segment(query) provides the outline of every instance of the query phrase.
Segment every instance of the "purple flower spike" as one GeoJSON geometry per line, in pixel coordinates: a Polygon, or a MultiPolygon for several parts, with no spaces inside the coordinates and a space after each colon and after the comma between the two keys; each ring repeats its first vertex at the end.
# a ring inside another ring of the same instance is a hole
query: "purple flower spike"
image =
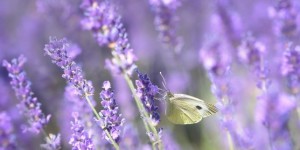
{"type": "Polygon", "coordinates": [[[280,36],[283,36],[289,38],[297,37],[297,36],[299,33],[299,24],[300,18],[298,14],[298,10],[297,10],[295,5],[296,1],[288,0],[279,0],[276,6],[272,8],[269,9],[269,13],[270,17],[274,19],[274,23],[275,33],[280,36]]]}
{"type": "Polygon", "coordinates": [[[244,63],[255,67],[260,65],[260,64],[262,60],[262,55],[265,51],[265,46],[261,43],[260,42],[255,40],[251,35],[249,35],[243,40],[241,44],[238,48],[238,56],[240,60],[240,61],[244,63]]]}
{"type": "Polygon", "coordinates": [[[165,44],[170,47],[174,47],[176,51],[179,51],[182,45],[180,44],[182,44],[179,37],[177,37],[175,27],[176,21],[177,23],[177,18],[175,15],[175,13],[178,8],[181,4],[179,0],[149,0],[149,2],[153,10],[155,15],[155,19],[154,23],[156,27],[156,29],[159,33],[159,37],[162,41],[165,44]]]}
{"type": "Polygon", "coordinates": [[[292,149],[292,143],[291,136],[288,129],[288,124],[291,113],[294,109],[296,107],[296,103],[295,99],[291,98],[290,96],[283,94],[279,94],[276,92],[274,92],[267,95],[260,97],[260,101],[258,101],[258,104],[256,116],[257,121],[263,124],[268,130],[270,138],[270,142],[272,142],[273,146],[279,149],[292,149]]]}
{"type": "Polygon", "coordinates": [[[136,67],[135,62],[137,61],[137,57],[134,55],[133,50],[130,46],[126,31],[121,22],[121,17],[117,14],[115,9],[110,2],[101,2],[99,3],[95,1],[83,1],[82,7],[85,13],[85,17],[82,21],[82,25],[84,29],[91,30],[94,36],[97,40],[100,46],[107,45],[112,51],[113,58],[110,60],[106,60],[106,67],[112,71],[112,72],[117,74],[124,73],[131,75],[136,67]]]}
{"type": "Polygon", "coordinates": [[[200,51],[199,54],[199,60],[203,63],[204,67],[208,72],[214,76],[222,76],[226,73],[231,62],[231,57],[229,51],[229,45],[223,40],[214,39],[212,40],[207,42],[200,51]]]}
{"type": "Polygon", "coordinates": [[[147,74],[143,74],[138,71],[137,72],[139,80],[136,80],[137,91],[137,95],[141,100],[143,103],[146,110],[150,115],[150,117],[152,125],[156,126],[159,122],[160,120],[160,116],[158,112],[158,107],[159,106],[155,105],[155,101],[154,97],[158,92],[158,88],[157,86],[152,84],[147,74]]]}
{"type": "Polygon", "coordinates": [[[112,47],[116,41],[117,40],[119,31],[118,30],[118,26],[120,18],[116,13],[115,8],[108,2],[103,2],[99,3],[96,1],[84,0],[81,6],[84,11],[85,18],[82,19],[81,24],[83,28],[83,29],[90,30],[94,33],[94,35],[97,40],[99,45],[101,46],[105,45],[109,45],[109,43],[112,47]]]}
{"type": "Polygon", "coordinates": [[[290,89],[293,94],[299,94],[300,90],[300,48],[299,46],[295,47],[292,47],[290,44],[285,51],[284,51],[282,60],[281,71],[282,75],[287,79],[289,89],[290,89]]]}
{"type": "Polygon", "coordinates": [[[253,71],[257,81],[257,86],[259,89],[266,90],[269,86],[271,83],[271,81],[269,77],[269,71],[270,71],[263,57],[264,53],[266,52],[264,44],[263,44],[250,35],[249,35],[242,41],[241,45],[238,48],[238,56],[241,62],[249,66],[250,66],[251,71],[253,71]]]}
{"type": "Polygon", "coordinates": [[[69,43],[65,38],[58,40],[58,39],[54,37],[50,37],[50,41],[49,44],[46,44],[44,49],[47,55],[48,55],[52,58],[52,62],[56,64],[58,66],[63,69],[64,73],[62,76],[64,78],[70,83],[74,86],[75,86],[78,91],[79,96],[88,96],[93,95],[94,89],[91,82],[83,78],[83,76],[82,69],[78,66],[76,64],[69,55],[68,53],[69,49],[69,43]]]}
{"type": "MultiPolygon", "coordinates": [[[[119,109],[113,96],[114,96],[114,94],[111,89],[111,85],[109,81],[104,81],[103,85],[103,89],[100,94],[100,98],[102,99],[101,103],[104,109],[99,113],[102,118],[101,121],[101,127],[107,130],[110,134],[113,139],[118,143],[120,140],[121,133],[122,131],[122,127],[124,123],[125,119],[121,117],[123,116],[122,115],[118,113],[119,109]]],[[[108,141],[110,141],[108,136],[107,136],[105,132],[103,132],[103,134],[104,138],[108,141]]]]}
{"type": "Polygon", "coordinates": [[[61,148],[61,141],[60,134],[56,135],[52,134],[49,134],[49,137],[46,137],[46,144],[41,144],[41,146],[43,149],[50,150],[60,150],[61,148]]]}
{"type": "Polygon", "coordinates": [[[10,84],[14,90],[17,97],[21,102],[18,104],[18,108],[19,106],[21,112],[28,118],[27,123],[28,121],[28,126],[24,126],[24,132],[29,131],[33,132],[38,134],[49,121],[49,120],[51,116],[49,115],[46,116],[42,111],[40,107],[41,107],[41,103],[38,102],[37,98],[33,96],[34,94],[31,90],[31,82],[27,80],[26,74],[23,70],[23,66],[26,61],[25,57],[24,56],[20,56],[20,57],[9,62],[5,60],[3,62],[3,66],[8,70],[11,80],[10,84]]]}
{"type": "Polygon", "coordinates": [[[11,118],[4,112],[0,112],[0,149],[7,150],[12,150],[16,149],[15,137],[13,131],[13,125],[11,121],[11,118]]]}
{"type": "Polygon", "coordinates": [[[93,144],[91,135],[88,133],[84,127],[83,123],[77,112],[76,112],[72,114],[74,119],[71,123],[72,136],[69,142],[72,146],[72,150],[94,150],[94,146],[93,144]]]}

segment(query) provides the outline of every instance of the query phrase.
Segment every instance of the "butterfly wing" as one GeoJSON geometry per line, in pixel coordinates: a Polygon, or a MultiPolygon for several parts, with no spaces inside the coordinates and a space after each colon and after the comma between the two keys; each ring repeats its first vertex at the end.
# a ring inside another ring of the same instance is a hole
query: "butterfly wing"
{"type": "Polygon", "coordinates": [[[188,95],[182,94],[174,94],[174,96],[169,99],[168,102],[167,116],[170,121],[176,124],[191,124],[199,122],[203,117],[207,117],[217,112],[217,108],[213,105],[205,102],[204,101],[194,97],[188,95]]]}
{"type": "Polygon", "coordinates": [[[175,124],[193,124],[198,122],[201,121],[202,117],[198,113],[196,110],[189,110],[191,109],[186,103],[182,103],[179,107],[176,103],[171,102],[168,104],[167,111],[167,116],[168,120],[175,124]]]}

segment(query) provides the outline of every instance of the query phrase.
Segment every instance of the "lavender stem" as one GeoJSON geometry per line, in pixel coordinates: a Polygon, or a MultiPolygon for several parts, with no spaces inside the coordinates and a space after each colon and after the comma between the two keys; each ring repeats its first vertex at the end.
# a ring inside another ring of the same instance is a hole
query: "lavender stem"
{"type": "Polygon", "coordinates": [[[231,135],[229,131],[227,131],[227,136],[229,147],[230,150],[234,150],[235,149],[234,146],[233,141],[231,135]]]}
{"type": "MultiPolygon", "coordinates": [[[[87,101],[94,114],[96,115],[98,121],[99,120],[101,119],[100,115],[99,115],[91,102],[90,98],[88,97],[90,96],[85,96],[85,98],[87,101]]],[[[112,145],[113,145],[116,150],[119,150],[120,149],[118,145],[115,141],[115,139],[114,141],[107,129],[103,129],[110,140],[112,145]]]]}
{"type": "MultiPolygon", "coordinates": [[[[138,108],[140,113],[146,117],[148,120],[149,116],[149,115],[143,106],[140,99],[139,99],[135,93],[136,93],[134,86],[131,80],[128,75],[124,73],[123,76],[125,79],[132,93],[133,93],[134,99],[138,108]]],[[[158,138],[158,133],[155,127],[151,125],[147,120],[147,122],[143,119],[142,119],[147,132],[148,134],[150,131],[151,128],[151,130],[156,138],[157,136],[158,138]],[[150,128],[149,130],[149,126],[150,128]]],[[[161,150],[162,148],[162,141],[160,140],[161,141],[153,142],[152,143],[152,149],[155,149],[156,142],[158,145],[158,149],[161,150]]]]}

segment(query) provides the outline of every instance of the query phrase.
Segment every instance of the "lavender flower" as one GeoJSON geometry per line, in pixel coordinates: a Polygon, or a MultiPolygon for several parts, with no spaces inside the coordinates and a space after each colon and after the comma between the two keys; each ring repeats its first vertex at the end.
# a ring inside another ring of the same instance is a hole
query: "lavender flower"
{"type": "Polygon", "coordinates": [[[133,53],[133,49],[131,49],[125,29],[120,21],[121,17],[118,16],[114,7],[108,2],[102,2],[98,3],[95,1],[83,1],[82,7],[84,10],[86,18],[82,19],[82,24],[83,28],[92,31],[100,46],[106,45],[113,50],[112,54],[114,58],[111,60],[106,60],[106,67],[113,72],[118,74],[121,73],[125,73],[131,75],[133,71],[136,67],[135,62],[137,58],[133,53]]]}
{"type": "Polygon", "coordinates": [[[83,28],[83,29],[92,31],[100,46],[106,45],[110,45],[113,47],[118,37],[118,32],[119,28],[118,26],[120,19],[117,15],[114,7],[112,7],[111,3],[110,3],[106,1],[102,2],[98,2],[94,0],[83,0],[81,6],[81,7],[84,11],[84,16],[86,17],[82,19],[81,24],[83,28]]]}
{"type": "Polygon", "coordinates": [[[241,44],[238,48],[238,54],[240,61],[249,66],[252,73],[253,71],[257,81],[257,87],[263,90],[267,89],[271,82],[269,77],[269,70],[263,57],[266,52],[264,44],[263,44],[250,35],[246,35],[248,36],[243,40],[241,44]]]}
{"type": "Polygon", "coordinates": [[[56,135],[52,134],[49,134],[49,137],[46,137],[46,144],[41,144],[41,146],[43,149],[50,150],[60,150],[61,148],[61,141],[60,134],[56,135]]]}
{"type": "Polygon", "coordinates": [[[199,52],[199,59],[207,71],[215,76],[222,76],[225,74],[228,67],[231,62],[231,56],[229,52],[229,45],[225,42],[227,41],[216,39],[212,39],[214,40],[210,40],[206,43],[204,45],[199,52]]]}
{"type": "Polygon", "coordinates": [[[240,61],[244,63],[249,65],[254,66],[254,69],[257,65],[258,67],[262,61],[262,56],[265,51],[265,46],[260,42],[256,40],[255,39],[255,38],[250,35],[248,35],[242,42],[240,46],[238,48],[238,54],[240,61]]]}
{"type": "MultiPolygon", "coordinates": [[[[72,119],[70,112],[80,112],[80,114],[77,114],[82,118],[84,125],[84,127],[89,130],[94,130],[93,125],[94,127],[94,118],[92,110],[90,108],[86,102],[82,97],[78,96],[77,91],[73,86],[69,84],[65,87],[64,100],[63,102],[62,100],[62,109],[61,107],[62,112],[60,116],[60,119],[63,137],[65,137],[68,139],[69,139],[71,135],[69,127],[70,122],[72,119]]],[[[92,133],[99,133],[99,131],[95,131],[92,133]]],[[[92,136],[95,137],[97,136],[92,136]]]]}
{"type": "MultiPolygon", "coordinates": [[[[113,98],[114,94],[111,89],[111,86],[109,81],[104,81],[103,84],[103,89],[100,94],[100,98],[102,99],[101,103],[104,109],[99,113],[101,117],[101,127],[107,129],[111,136],[117,143],[120,142],[120,139],[122,128],[123,125],[125,120],[123,119],[121,114],[118,114],[119,107],[118,109],[115,99],[113,98]]],[[[103,135],[107,141],[109,141],[109,137],[105,134],[107,133],[103,133],[103,135]]]]}
{"type": "MultiPolygon", "coordinates": [[[[97,39],[100,37],[101,40],[103,33],[109,33],[103,35],[110,35],[108,36],[104,36],[104,39],[108,37],[115,37],[108,40],[104,40],[104,44],[108,41],[107,45],[112,51],[113,59],[109,60],[106,60],[106,67],[110,69],[114,73],[120,74],[121,73],[123,74],[132,92],[136,91],[135,90],[130,79],[134,69],[136,69],[135,60],[136,62],[137,58],[134,54],[132,49],[130,46],[126,31],[123,25],[120,20],[120,18],[117,14],[114,7],[112,7],[108,1],[98,3],[95,1],[83,1],[83,8],[86,13],[89,9],[97,13],[87,13],[87,18],[92,18],[91,24],[90,28],[86,28],[91,30],[96,38],[97,39]],[[106,8],[114,11],[109,13],[99,9],[101,5],[105,5],[102,7],[111,7],[113,8],[106,8]],[[93,30],[93,26],[94,27],[100,30],[93,30]],[[104,22],[102,20],[109,20],[104,22]],[[108,13],[110,15],[104,15],[108,13]],[[107,19],[104,17],[108,17],[107,19]]],[[[157,134],[158,133],[155,127],[144,120],[143,119],[147,132],[150,132],[150,128],[157,138],[157,134]]],[[[134,96],[136,102],[138,106],[140,113],[145,113],[143,109],[137,96],[134,96]]],[[[99,45],[103,44],[101,41],[97,40],[99,45]]],[[[158,142],[158,145],[161,146],[161,142],[158,142]]],[[[151,144],[155,145],[154,143],[151,144]]]]}
{"type": "Polygon", "coordinates": [[[175,25],[177,21],[177,16],[176,18],[175,13],[179,6],[181,5],[179,0],[149,0],[149,2],[152,8],[155,15],[155,19],[154,23],[156,27],[156,29],[159,33],[159,37],[162,41],[165,44],[170,47],[175,48],[175,52],[178,52],[181,48],[182,44],[179,38],[180,37],[177,37],[175,29],[175,25]]]}
{"type": "Polygon", "coordinates": [[[300,70],[300,47],[298,46],[294,47],[290,44],[286,49],[283,54],[281,68],[281,72],[283,76],[287,79],[287,84],[292,94],[299,94],[300,90],[300,74],[299,76],[300,70]]]}
{"type": "Polygon", "coordinates": [[[31,83],[27,79],[25,71],[23,71],[23,66],[26,61],[25,56],[21,56],[16,59],[14,59],[10,62],[6,61],[7,60],[3,61],[3,66],[8,70],[11,80],[10,84],[14,90],[17,97],[21,102],[18,106],[21,112],[29,119],[27,120],[28,124],[29,125],[24,127],[24,132],[26,131],[30,131],[35,133],[39,133],[47,123],[48,123],[51,116],[49,115],[46,116],[42,111],[40,107],[41,107],[41,105],[38,101],[36,97],[33,97],[34,93],[31,90],[31,83]]]}
{"type": "Polygon", "coordinates": [[[58,66],[63,69],[64,73],[62,76],[64,78],[70,83],[74,86],[75,86],[78,91],[78,94],[83,97],[93,95],[94,90],[91,82],[83,78],[83,76],[82,69],[78,66],[76,64],[68,54],[67,50],[69,45],[69,42],[64,38],[59,40],[54,37],[50,37],[50,41],[49,44],[46,44],[44,49],[47,55],[48,55],[52,58],[52,62],[56,64],[58,66]]]}
{"type": "MultiPolygon", "coordinates": [[[[232,86],[232,81],[230,77],[231,73],[232,73],[230,69],[231,65],[231,59],[230,52],[225,41],[215,41],[209,43],[202,48],[200,52],[200,59],[203,63],[206,70],[209,74],[209,77],[212,83],[211,88],[212,93],[217,97],[218,103],[218,108],[222,115],[220,118],[220,123],[222,128],[229,134],[231,138],[228,138],[229,143],[231,143],[230,140],[232,138],[235,146],[236,146],[242,149],[248,149],[252,147],[252,143],[250,139],[250,135],[246,133],[243,129],[238,131],[237,128],[241,128],[237,121],[234,118],[235,110],[235,106],[236,108],[238,102],[235,97],[234,93],[234,89],[232,86]]],[[[234,145],[232,144],[230,144],[230,147],[234,145]]]]}
{"type": "Polygon", "coordinates": [[[69,142],[72,146],[72,150],[83,150],[81,149],[88,150],[94,150],[94,146],[91,135],[88,133],[84,127],[83,123],[77,112],[75,112],[71,115],[73,115],[74,121],[71,122],[72,137],[71,138],[69,142]]]}
{"type": "Polygon", "coordinates": [[[264,92],[268,89],[271,84],[272,80],[271,82],[270,75],[270,69],[267,64],[263,63],[261,65],[257,67],[255,71],[255,75],[257,82],[256,86],[264,92]]]}
{"type": "Polygon", "coordinates": [[[232,46],[236,46],[239,43],[240,39],[240,33],[242,33],[243,24],[241,23],[241,19],[239,15],[234,9],[233,7],[234,5],[232,0],[217,0],[216,3],[216,8],[217,14],[214,16],[213,17],[215,24],[215,26],[213,32],[217,32],[215,31],[218,30],[217,33],[222,33],[222,36],[224,36],[232,46]]]}
{"type": "Polygon", "coordinates": [[[112,51],[112,55],[115,57],[111,59],[113,60],[106,60],[106,67],[115,73],[124,73],[130,75],[132,75],[133,71],[138,67],[134,64],[137,59],[133,52],[133,49],[130,48],[130,45],[128,40],[127,35],[124,30],[122,30],[124,31],[119,33],[119,37],[114,48],[114,51],[112,51]]]}
{"type": "Polygon", "coordinates": [[[269,135],[269,140],[271,143],[271,147],[273,147],[279,149],[292,149],[291,136],[288,130],[288,122],[292,111],[296,106],[296,104],[294,100],[290,97],[284,94],[278,94],[278,92],[274,91],[266,95],[261,96],[259,101],[258,101],[256,117],[257,121],[261,123],[268,129],[269,135]]]}
{"type": "Polygon", "coordinates": [[[298,12],[295,7],[294,4],[296,1],[293,2],[292,0],[279,0],[276,6],[269,9],[269,11],[270,17],[274,19],[274,23],[275,33],[280,36],[285,36],[283,37],[289,38],[298,37],[299,31],[299,23],[300,19],[298,13],[298,12]]]}
{"type": "Polygon", "coordinates": [[[138,71],[137,72],[139,80],[136,80],[137,91],[137,95],[141,100],[146,110],[150,115],[150,117],[152,125],[156,126],[159,122],[160,120],[160,116],[158,112],[158,106],[156,105],[155,104],[154,96],[158,93],[158,87],[155,85],[153,85],[149,78],[147,74],[143,74],[138,71]]]}
{"type": "Polygon", "coordinates": [[[13,125],[11,119],[7,114],[6,112],[0,112],[0,149],[7,150],[12,150],[16,149],[16,145],[15,136],[13,128],[13,125]]]}

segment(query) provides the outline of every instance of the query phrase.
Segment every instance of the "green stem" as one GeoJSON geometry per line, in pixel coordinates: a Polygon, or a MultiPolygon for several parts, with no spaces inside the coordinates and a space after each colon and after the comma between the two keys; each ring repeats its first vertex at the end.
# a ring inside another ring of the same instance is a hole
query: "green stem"
{"type": "MultiPolygon", "coordinates": [[[[100,116],[94,107],[89,97],[90,96],[85,96],[85,98],[87,101],[94,114],[97,118],[99,120],[101,120],[101,117],[100,116]]],[[[116,150],[119,150],[120,149],[118,144],[113,139],[107,129],[103,129],[107,136],[111,142],[111,143],[114,147],[116,150]]]]}
{"type": "MultiPolygon", "coordinates": [[[[148,113],[145,109],[142,103],[141,102],[140,98],[136,95],[136,90],[132,81],[128,75],[124,70],[122,73],[122,74],[126,81],[134,97],[134,99],[141,115],[147,119],[145,120],[144,118],[142,119],[147,132],[148,133],[150,133],[150,129],[153,134],[154,134],[155,138],[156,139],[160,141],[152,141],[150,140],[152,144],[152,149],[155,150],[155,145],[158,144],[158,149],[160,150],[164,149],[162,147],[162,143],[160,139],[159,138],[158,133],[155,127],[149,122],[150,118],[148,113]]],[[[116,53],[112,52],[113,57],[117,60],[117,62],[121,67],[121,60],[119,56],[116,53]]]]}
{"type": "Polygon", "coordinates": [[[234,150],[234,146],[233,141],[231,135],[229,131],[227,131],[227,136],[229,147],[230,150],[234,150]]]}
{"type": "MultiPolygon", "coordinates": [[[[133,84],[132,81],[127,74],[123,73],[123,76],[125,79],[134,97],[134,99],[139,110],[139,112],[144,116],[142,117],[146,117],[146,122],[144,118],[143,121],[143,122],[145,126],[147,133],[149,133],[151,128],[151,130],[152,132],[156,138],[157,139],[159,139],[158,133],[155,127],[150,123],[149,122],[149,115],[145,109],[139,98],[136,94],[136,89],[135,89],[133,84]]],[[[152,149],[156,150],[155,146],[157,142],[158,145],[158,149],[160,150],[163,149],[161,140],[155,142],[151,142],[152,144],[152,149]]]]}

